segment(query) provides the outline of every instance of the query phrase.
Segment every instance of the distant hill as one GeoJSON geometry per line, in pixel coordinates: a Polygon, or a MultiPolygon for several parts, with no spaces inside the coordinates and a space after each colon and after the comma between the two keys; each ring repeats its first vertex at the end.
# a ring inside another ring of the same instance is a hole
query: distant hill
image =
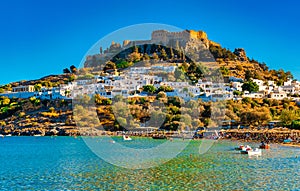
{"type": "Polygon", "coordinates": [[[69,82],[74,80],[75,79],[75,75],[71,73],[68,73],[64,74],[54,75],[50,75],[40,78],[41,79],[29,80],[24,80],[16,82],[12,82],[8,84],[1,86],[0,87],[0,93],[4,92],[5,91],[12,91],[12,87],[22,86],[33,85],[33,86],[36,85],[40,84],[41,86],[48,87],[57,87],[62,84],[66,84],[69,82]]]}

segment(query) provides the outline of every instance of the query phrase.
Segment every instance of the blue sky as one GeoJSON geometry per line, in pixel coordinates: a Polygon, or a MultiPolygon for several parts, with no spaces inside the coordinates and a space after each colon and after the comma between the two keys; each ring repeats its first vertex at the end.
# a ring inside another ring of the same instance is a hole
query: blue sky
{"type": "Polygon", "coordinates": [[[110,0],[96,1],[46,0],[42,1],[34,0],[5,0],[0,2],[0,21],[1,25],[0,36],[0,56],[1,70],[0,85],[13,81],[36,79],[51,74],[59,74],[63,69],[72,65],[79,66],[82,58],[92,45],[106,35],[118,29],[131,25],[143,23],[163,23],[186,29],[203,30],[208,33],[209,38],[232,50],[237,47],[245,48],[247,55],[265,63],[272,69],[278,69],[291,70],[295,77],[300,80],[300,58],[299,54],[300,28],[299,2],[295,0],[278,1],[268,0],[236,1],[232,0],[198,1],[134,1],[110,0]]]}

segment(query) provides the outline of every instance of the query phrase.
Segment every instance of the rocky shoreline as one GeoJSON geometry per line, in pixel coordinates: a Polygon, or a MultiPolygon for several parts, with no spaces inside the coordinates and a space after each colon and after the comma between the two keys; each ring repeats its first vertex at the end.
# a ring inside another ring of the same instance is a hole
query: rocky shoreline
{"type": "Polygon", "coordinates": [[[224,131],[223,131],[225,140],[226,139],[237,140],[242,140],[246,142],[259,142],[263,141],[267,143],[273,143],[289,145],[300,145],[300,130],[294,130],[286,128],[276,128],[272,129],[264,129],[260,130],[256,129],[248,130],[250,129],[232,129],[224,131]]]}
{"type": "MultiPolygon", "coordinates": [[[[285,128],[276,128],[274,129],[265,129],[261,130],[253,129],[237,129],[221,130],[221,134],[223,139],[237,140],[241,140],[245,142],[255,142],[259,143],[263,141],[267,143],[283,144],[287,146],[300,146],[300,130],[293,130],[285,128]],[[289,140],[289,142],[285,142],[285,140],[289,140]]],[[[67,126],[63,123],[50,124],[47,128],[29,128],[15,129],[11,131],[0,131],[0,135],[5,136],[68,136],[122,136],[124,133],[123,131],[109,131],[93,130],[90,128],[79,128],[75,125],[71,125],[67,126]]],[[[157,132],[137,131],[131,131],[129,132],[125,132],[126,135],[132,136],[143,137],[152,137],[158,134],[157,132]]],[[[174,132],[167,132],[162,134],[167,137],[171,137],[175,135],[174,132]]]]}
{"type": "Polygon", "coordinates": [[[79,130],[71,126],[55,126],[57,127],[38,128],[27,128],[8,130],[4,130],[0,131],[0,134],[6,136],[4,135],[21,136],[79,136],[80,134],[79,130]]]}

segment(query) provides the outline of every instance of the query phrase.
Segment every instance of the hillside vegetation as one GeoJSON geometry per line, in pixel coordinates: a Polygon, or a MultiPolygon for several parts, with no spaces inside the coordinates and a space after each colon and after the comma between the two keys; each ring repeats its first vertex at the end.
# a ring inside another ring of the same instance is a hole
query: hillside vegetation
{"type": "MultiPolygon", "coordinates": [[[[152,126],[159,126],[163,129],[172,130],[180,130],[188,126],[192,129],[202,126],[212,127],[217,126],[216,121],[211,120],[213,102],[204,102],[200,99],[187,102],[178,97],[167,97],[165,93],[174,90],[168,86],[156,89],[152,86],[146,86],[142,89],[151,95],[147,97],[136,97],[125,100],[120,96],[113,100],[101,97],[97,94],[91,98],[84,96],[86,102],[93,103],[101,124],[107,130],[123,130],[127,126],[137,127],[141,124],[152,126]],[[165,110],[161,109],[155,102],[160,103],[165,106],[165,110]],[[116,112],[122,113],[124,117],[117,116],[116,112]],[[122,110],[128,106],[128,111],[122,110]],[[157,120],[151,121],[153,117],[157,120]],[[162,124],[157,124],[158,120],[162,124]]],[[[186,73],[193,84],[203,77],[203,72],[209,68],[209,62],[203,63],[196,63],[183,53],[181,48],[174,48],[151,44],[136,46],[121,51],[120,46],[115,43],[104,52],[121,52],[107,61],[103,53],[88,56],[84,68],[80,69],[72,66],[63,70],[64,74],[47,76],[37,80],[14,82],[0,87],[0,92],[9,91],[14,87],[22,85],[34,85],[37,92],[43,87],[56,87],[73,81],[77,79],[93,79],[95,75],[106,75],[113,71],[121,73],[130,66],[149,66],[160,63],[167,63],[178,66],[173,75],[164,74],[169,81],[182,81],[186,73]]],[[[9,98],[2,96],[0,100],[0,133],[6,134],[11,133],[18,135],[44,134],[49,135],[58,134],[63,135],[78,134],[74,122],[72,109],[81,112],[83,118],[89,119],[89,112],[84,112],[84,108],[77,106],[73,109],[71,100],[43,100],[33,97],[27,99],[9,98]]],[[[285,126],[291,126],[293,120],[299,119],[300,115],[299,107],[296,103],[288,99],[280,100],[243,98],[237,101],[230,100],[226,102],[225,120],[233,120],[237,123],[249,126],[262,126],[273,120],[281,120],[285,126]]],[[[209,49],[219,66],[223,76],[233,76],[247,81],[253,78],[264,80],[273,80],[279,85],[286,81],[293,78],[291,72],[282,70],[270,70],[266,64],[248,58],[245,51],[240,48],[231,51],[209,40],[209,49]]],[[[79,124],[83,126],[89,124],[79,124]]]]}

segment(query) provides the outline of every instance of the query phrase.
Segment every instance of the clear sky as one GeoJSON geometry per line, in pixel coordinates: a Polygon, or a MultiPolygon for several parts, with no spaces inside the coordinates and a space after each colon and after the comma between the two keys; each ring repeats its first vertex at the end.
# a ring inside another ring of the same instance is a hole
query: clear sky
{"type": "Polygon", "coordinates": [[[247,55],[265,63],[272,69],[278,69],[291,70],[295,77],[300,80],[300,36],[300,1],[294,0],[277,1],[271,0],[263,0],[241,1],[236,0],[178,1],[152,1],[141,0],[137,1],[111,0],[80,1],[68,0],[45,0],[41,1],[35,0],[2,0],[0,4],[0,56],[1,70],[0,85],[14,81],[36,79],[51,74],[59,74],[63,69],[72,65],[79,66],[81,60],[90,47],[101,38],[117,29],[131,25],[143,23],[163,23],[186,29],[203,30],[207,32],[209,39],[218,42],[223,46],[232,50],[237,47],[245,48],[247,55]]]}

